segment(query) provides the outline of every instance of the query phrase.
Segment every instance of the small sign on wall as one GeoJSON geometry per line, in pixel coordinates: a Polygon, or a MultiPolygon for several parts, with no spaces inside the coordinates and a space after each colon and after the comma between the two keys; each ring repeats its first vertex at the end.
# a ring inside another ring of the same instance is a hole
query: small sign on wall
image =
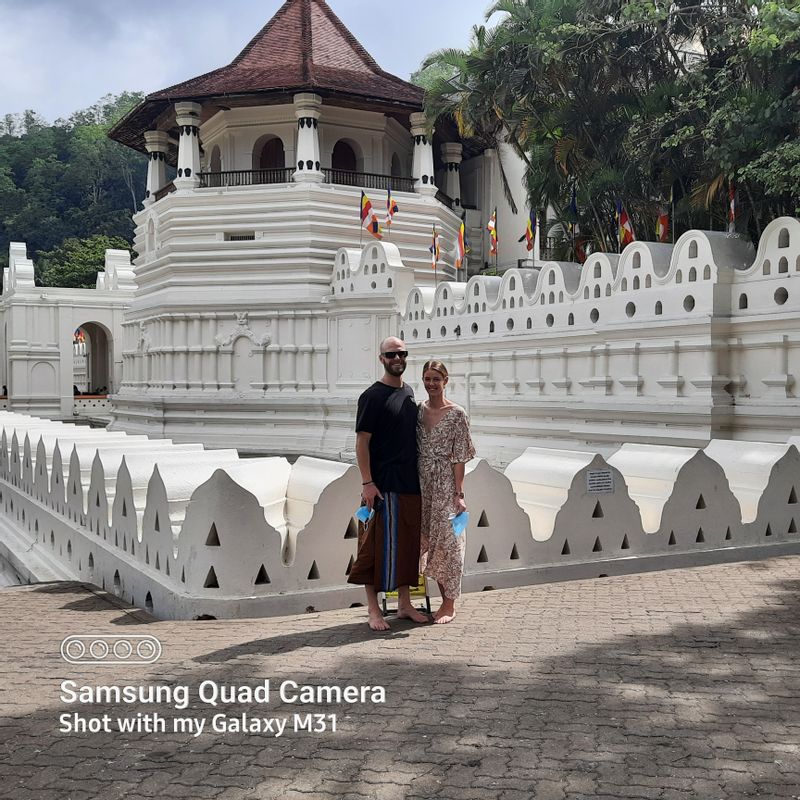
{"type": "Polygon", "coordinates": [[[612,469],[601,469],[599,470],[588,470],[586,474],[587,494],[614,494],[614,479],[612,469]]]}

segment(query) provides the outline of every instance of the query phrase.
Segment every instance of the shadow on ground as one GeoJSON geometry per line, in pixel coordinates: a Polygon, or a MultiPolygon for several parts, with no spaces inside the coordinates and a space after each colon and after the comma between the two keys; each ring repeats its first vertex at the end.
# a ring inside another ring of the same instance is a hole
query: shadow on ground
{"type": "MultiPolygon", "coordinates": [[[[43,708],[30,716],[7,716],[0,728],[1,797],[12,799],[155,798],[161,795],[228,800],[264,798],[472,798],[657,798],[661,800],[797,796],[800,779],[800,691],[797,656],[800,639],[800,580],[762,582],[749,612],[720,615],[720,624],[667,624],[656,634],[607,636],[599,629],[596,644],[572,646],[565,627],[563,648],[544,655],[515,619],[476,615],[442,634],[408,625],[379,640],[361,622],[320,628],[251,639],[233,647],[212,645],[224,623],[195,623],[212,647],[188,661],[173,660],[147,676],[148,682],[189,685],[193,700],[186,711],[134,703],[125,714],[158,712],[169,721],[176,716],[283,717],[316,712],[337,714],[337,733],[288,733],[281,737],[211,732],[195,738],[183,733],[58,735],[58,715],[66,709],[48,689],[43,708]],[[387,702],[330,706],[281,703],[275,689],[285,680],[314,685],[385,685],[387,702]],[[268,707],[240,701],[216,709],[198,701],[198,686],[209,679],[226,686],[256,685],[268,678],[274,694],[268,707]]],[[[665,620],[655,597],[652,608],[639,610],[665,620]]],[[[80,708],[86,715],[107,713],[102,705],[80,708]]],[[[126,682],[118,673],[104,682],[126,682]]],[[[742,569],[763,570],[762,565],[742,565],[742,569]]]]}

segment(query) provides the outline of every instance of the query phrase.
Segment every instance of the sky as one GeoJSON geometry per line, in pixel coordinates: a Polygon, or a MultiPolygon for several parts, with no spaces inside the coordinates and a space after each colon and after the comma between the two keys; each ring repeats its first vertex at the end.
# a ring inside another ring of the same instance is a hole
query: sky
{"type": "MultiPolygon", "coordinates": [[[[51,122],[95,103],[106,94],[118,94],[124,90],[152,92],[228,64],[278,9],[284,0],[95,0],[0,0],[0,116],[32,109],[51,122]]],[[[383,69],[406,80],[428,53],[444,47],[465,47],[473,25],[482,23],[491,0],[405,0],[389,3],[378,0],[328,0],[329,5],[383,69]]]]}

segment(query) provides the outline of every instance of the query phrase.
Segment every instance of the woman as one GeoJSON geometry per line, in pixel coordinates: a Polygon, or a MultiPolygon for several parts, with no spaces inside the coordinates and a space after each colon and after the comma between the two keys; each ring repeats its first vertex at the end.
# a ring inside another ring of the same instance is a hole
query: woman
{"type": "Polygon", "coordinates": [[[441,624],[448,623],[455,617],[455,601],[460,596],[466,535],[455,536],[451,521],[453,516],[467,510],[463,489],[465,465],[475,454],[470,436],[468,420],[464,410],[446,398],[445,389],[448,382],[448,371],[442,362],[434,360],[426,363],[423,368],[423,383],[429,398],[419,405],[417,430],[418,462],[422,501],[421,546],[423,573],[437,581],[442,599],[441,606],[434,615],[434,622],[441,624]]]}

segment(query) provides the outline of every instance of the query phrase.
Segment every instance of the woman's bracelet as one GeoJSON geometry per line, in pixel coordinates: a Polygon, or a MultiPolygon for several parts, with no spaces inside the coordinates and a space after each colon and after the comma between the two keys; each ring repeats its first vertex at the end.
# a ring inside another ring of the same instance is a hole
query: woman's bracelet
{"type": "Polygon", "coordinates": [[[366,482],[362,482],[362,486],[371,485],[369,484],[374,484],[374,481],[372,480],[366,482]]]}

